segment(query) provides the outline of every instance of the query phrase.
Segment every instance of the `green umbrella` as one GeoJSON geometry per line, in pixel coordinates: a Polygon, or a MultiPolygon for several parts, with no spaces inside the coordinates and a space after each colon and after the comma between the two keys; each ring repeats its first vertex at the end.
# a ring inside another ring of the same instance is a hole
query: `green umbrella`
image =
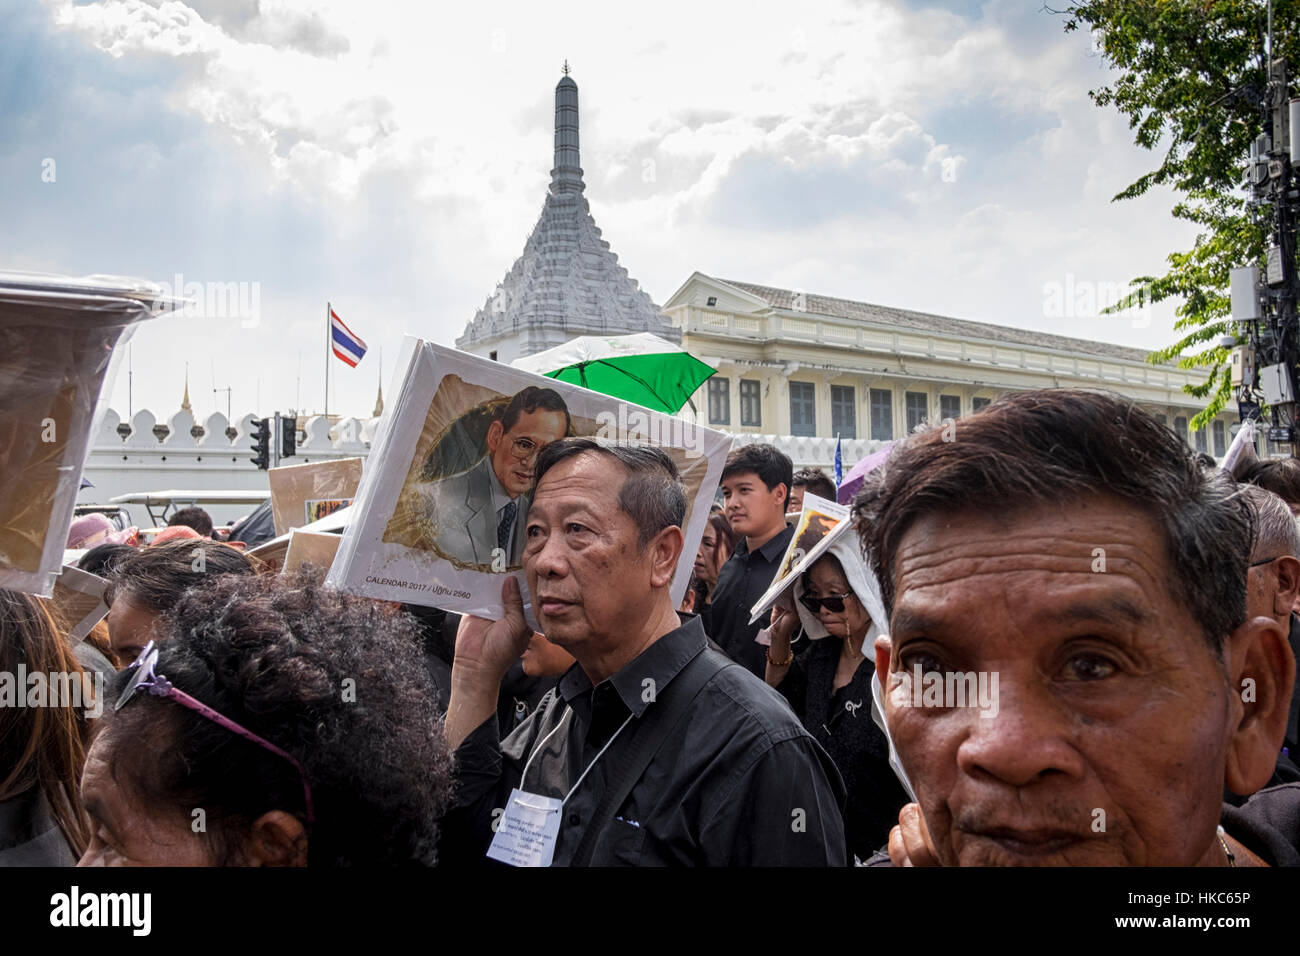
{"type": "Polygon", "coordinates": [[[690,401],[690,396],[717,370],[670,342],[648,332],[610,337],[581,336],[546,351],[515,360],[513,366],[583,387],[658,411],[674,414],[690,401]]]}

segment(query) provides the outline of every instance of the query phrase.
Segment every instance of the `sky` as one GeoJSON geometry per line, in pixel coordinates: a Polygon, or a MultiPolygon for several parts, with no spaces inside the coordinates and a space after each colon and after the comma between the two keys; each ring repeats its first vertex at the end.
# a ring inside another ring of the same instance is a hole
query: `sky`
{"type": "Polygon", "coordinates": [[[542,207],[553,156],[554,88],[566,59],[580,90],[582,164],[593,217],[629,272],[660,306],[694,273],[1153,349],[1173,341],[1173,304],[1113,317],[1096,314],[1138,275],[1162,272],[1167,254],[1190,247],[1196,233],[1170,216],[1175,196],[1164,190],[1117,204],[1110,199],[1159,160],[1136,146],[1122,116],[1094,106],[1087,93],[1113,79],[1087,34],[1064,33],[1061,19],[1033,0],[742,2],[412,4],[406,0],[90,0],[0,0],[0,112],[7,120],[0,146],[0,269],[137,276],[202,294],[199,306],[140,325],[130,344],[130,397],[125,364],[109,396],[115,410],[148,408],[163,420],[179,407],[188,367],[190,400],[199,419],[213,412],[319,411],[324,403],[326,301],[370,348],[356,370],[332,358],[330,411],[368,417],[406,332],[451,345],[518,257],[542,207]],[[235,291],[223,311],[211,290],[235,291]]]}

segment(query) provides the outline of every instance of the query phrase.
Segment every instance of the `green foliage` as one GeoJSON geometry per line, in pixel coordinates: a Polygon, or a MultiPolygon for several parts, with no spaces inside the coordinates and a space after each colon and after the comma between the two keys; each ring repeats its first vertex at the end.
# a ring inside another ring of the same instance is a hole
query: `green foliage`
{"type": "MultiPolygon", "coordinates": [[[[1201,227],[1192,249],[1168,255],[1165,275],[1134,277],[1135,293],[1106,312],[1177,298],[1175,329],[1182,337],[1147,358],[1152,363],[1177,359],[1180,368],[1210,367],[1205,382],[1184,387],[1186,392],[1209,402],[1192,421],[1192,428],[1203,428],[1231,399],[1226,350],[1214,344],[1219,336],[1235,331],[1226,320],[1229,311],[1228,284],[1230,268],[1262,260],[1268,227],[1250,219],[1239,183],[1250,143],[1263,129],[1257,103],[1267,79],[1263,40],[1267,27],[1267,4],[1258,0],[1096,0],[1072,5],[1062,12],[1065,31],[1089,30],[1102,57],[1120,74],[1113,84],[1088,92],[1095,105],[1114,108],[1128,118],[1137,145],[1153,152],[1164,151],[1158,166],[1121,191],[1113,200],[1136,198],[1159,184],[1182,194],[1171,214],[1201,227]]],[[[1296,74],[1300,74],[1300,59],[1296,55],[1300,0],[1274,0],[1274,57],[1285,57],[1296,74]]],[[[1295,74],[1290,78],[1293,96],[1297,87],[1295,74]]]]}

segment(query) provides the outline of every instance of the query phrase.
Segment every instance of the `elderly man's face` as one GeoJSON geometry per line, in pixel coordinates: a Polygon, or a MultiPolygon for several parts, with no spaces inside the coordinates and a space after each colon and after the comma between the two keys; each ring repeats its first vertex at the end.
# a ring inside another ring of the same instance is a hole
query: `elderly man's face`
{"type": "Polygon", "coordinates": [[[529,413],[523,413],[507,432],[501,422],[493,422],[488,428],[487,445],[494,470],[504,489],[513,498],[528,491],[532,483],[532,475],[537,453],[544,446],[565,436],[566,418],[563,412],[538,409],[529,413]]]}
{"type": "Polygon", "coordinates": [[[581,453],[564,460],[549,469],[538,486],[527,516],[527,543],[523,562],[540,628],[550,642],[569,650],[591,640],[610,642],[644,622],[636,620],[651,591],[649,558],[639,552],[636,527],[631,518],[621,510],[617,498],[628,473],[620,463],[600,454],[581,453]]]}
{"type": "MultiPolygon", "coordinates": [[[[1143,512],[1114,498],[1096,498],[1072,505],[1029,509],[1009,515],[969,513],[925,517],[904,533],[894,566],[896,596],[893,610],[886,713],[892,735],[913,784],[937,853],[943,864],[1193,865],[1210,853],[1220,812],[1233,704],[1224,666],[1209,648],[1185,605],[1169,593],[1163,533],[1143,512]],[[997,673],[997,708],[926,706],[924,693],[912,687],[915,666],[924,672],[997,673]]],[[[881,642],[878,669],[887,665],[881,642]]]]}

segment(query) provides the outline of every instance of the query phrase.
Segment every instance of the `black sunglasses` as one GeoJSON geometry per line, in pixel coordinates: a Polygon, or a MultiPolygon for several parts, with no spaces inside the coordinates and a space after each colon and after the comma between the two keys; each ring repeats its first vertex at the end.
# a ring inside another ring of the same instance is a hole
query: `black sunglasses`
{"type": "Polygon", "coordinates": [[[852,591],[839,595],[833,595],[822,598],[814,597],[805,593],[799,597],[799,601],[813,614],[817,614],[823,606],[832,613],[841,613],[845,610],[844,599],[854,596],[852,591]]]}

